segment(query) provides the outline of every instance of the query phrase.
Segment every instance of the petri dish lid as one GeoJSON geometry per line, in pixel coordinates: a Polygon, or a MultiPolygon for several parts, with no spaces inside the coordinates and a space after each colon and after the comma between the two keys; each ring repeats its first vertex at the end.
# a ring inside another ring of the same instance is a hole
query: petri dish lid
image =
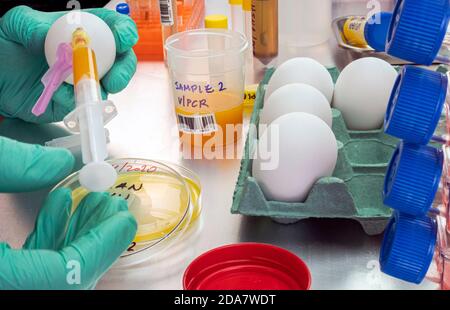
{"type": "MultiPolygon", "coordinates": [[[[138,223],[138,228],[136,236],[129,248],[123,253],[114,267],[121,267],[141,263],[171,246],[178,238],[200,214],[200,184],[194,173],[181,166],[144,159],[125,158],[107,161],[117,170],[118,178],[114,185],[107,191],[113,196],[121,197],[127,200],[130,212],[135,216],[138,223]]],[[[84,197],[90,192],[81,186],[78,179],[80,172],[76,172],[58,184],[54,189],[63,187],[71,189],[73,202],[72,207],[72,213],[84,197]]]]}
{"type": "Polygon", "coordinates": [[[185,271],[183,279],[183,287],[187,290],[309,290],[311,283],[311,275],[307,266],[302,260],[292,253],[284,249],[267,244],[253,243],[242,243],[224,246],[213,249],[201,255],[192,262],[185,271]]]}

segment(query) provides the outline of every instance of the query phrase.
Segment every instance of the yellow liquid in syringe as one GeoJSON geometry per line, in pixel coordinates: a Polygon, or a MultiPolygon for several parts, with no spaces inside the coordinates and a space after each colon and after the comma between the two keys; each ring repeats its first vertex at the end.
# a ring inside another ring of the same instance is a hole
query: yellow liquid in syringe
{"type": "MultiPolygon", "coordinates": [[[[189,206],[189,196],[183,183],[168,174],[155,172],[151,174],[136,172],[120,174],[115,184],[108,192],[113,196],[122,197],[128,202],[129,210],[135,217],[138,223],[138,230],[134,242],[149,242],[161,239],[171,233],[175,228],[180,229],[184,228],[184,225],[189,225],[195,221],[199,216],[201,211],[200,198],[200,186],[195,182],[187,177],[184,180],[189,190],[192,212],[192,216],[189,222],[184,223],[179,227],[177,227],[187,213],[190,213],[189,206]]],[[[72,192],[73,205],[72,209],[74,211],[82,199],[89,193],[86,189],[79,187],[72,192]]]]}

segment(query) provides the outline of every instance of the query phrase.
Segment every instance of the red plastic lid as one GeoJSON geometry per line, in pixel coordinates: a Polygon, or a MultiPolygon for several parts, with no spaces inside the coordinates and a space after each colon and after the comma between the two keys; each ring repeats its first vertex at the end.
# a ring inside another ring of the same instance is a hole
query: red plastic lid
{"type": "Polygon", "coordinates": [[[286,250],[272,245],[255,243],[242,243],[224,246],[213,249],[199,256],[189,265],[184,274],[183,283],[184,289],[189,290],[309,290],[311,283],[311,275],[309,269],[303,261],[292,253],[286,250]]]}

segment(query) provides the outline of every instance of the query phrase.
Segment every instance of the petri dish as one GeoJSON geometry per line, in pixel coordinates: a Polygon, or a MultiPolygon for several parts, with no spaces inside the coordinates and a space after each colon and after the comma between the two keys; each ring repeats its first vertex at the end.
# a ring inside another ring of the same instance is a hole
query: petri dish
{"type": "MultiPolygon", "coordinates": [[[[143,159],[125,158],[107,161],[117,170],[118,177],[114,185],[107,191],[112,196],[122,197],[128,202],[129,210],[135,217],[138,223],[138,228],[135,239],[126,251],[122,254],[115,267],[127,266],[140,263],[165,250],[169,247],[197,220],[201,213],[201,184],[195,173],[184,167],[170,163],[166,163],[143,159]]],[[[72,191],[72,212],[76,210],[77,206],[89,191],[81,186],[78,179],[79,173],[75,172],[57,185],[54,189],[63,187],[68,188],[72,191]]]]}

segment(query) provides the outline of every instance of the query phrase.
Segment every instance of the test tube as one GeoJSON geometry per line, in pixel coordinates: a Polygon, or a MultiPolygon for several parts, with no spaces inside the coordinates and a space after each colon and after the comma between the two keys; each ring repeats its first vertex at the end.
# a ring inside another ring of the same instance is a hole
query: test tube
{"type": "Polygon", "coordinates": [[[90,40],[87,34],[82,28],[78,28],[72,35],[73,61],[73,73],[75,100],[77,109],[81,142],[82,158],[85,165],[80,171],[80,184],[91,191],[105,191],[113,185],[117,178],[117,174],[114,168],[104,160],[108,157],[107,148],[107,139],[105,134],[103,116],[103,108],[95,55],[94,51],[90,48],[90,40]]]}
{"type": "Polygon", "coordinates": [[[267,64],[278,55],[278,0],[252,0],[252,31],[253,55],[264,64],[267,64]]]}
{"type": "Polygon", "coordinates": [[[243,0],[229,0],[230,7],[231,13],[231,29],[234,31],[240,32],[240,33],[244,34],[244,23],[243,10],[242,6],[243,0]]]}
{"type": "Polygon", "coordinates": [[[449,23],[450,9],[450,5],[449,1],[439,0],[428,0],[424,1],[410,0],[398,0],[394,10],[388,34],[386,46],[386,52],[391,55],[399,58],[419,64],[430,65],[435,61],[448,64],[450,63],[450,37],[447,31],[449,23]]]}
{"type": "Polygon", "coordinates": [[[381,52],[385,52],[387,34],[389,29],[392,13],[388,12],[379,12],[368,18],[364,16],[359,16],[349,17],[345,22],[343,26],[343,34],[348,44],[357,47],[365,47],[369,46],[376,51],[381,52]]]}
{"type": "Polygon", "coordinates": [[[248,41],[251,42],[252,38],[252,0],[243,0],[242,4],[242,8],[244,16],[244,33],[248,41]]]}
{"type": "MultiPolygon", "coordinates": [[[[163,47],[167,39],[167,38],[174,34],[178,32],[177,13],[177,0],[159,0],[160,10],[160,14],[162,29],[162,33],[163,47]]],[[[166,61],[166,53],[164,49],[164,58],[166,61]]]]}

